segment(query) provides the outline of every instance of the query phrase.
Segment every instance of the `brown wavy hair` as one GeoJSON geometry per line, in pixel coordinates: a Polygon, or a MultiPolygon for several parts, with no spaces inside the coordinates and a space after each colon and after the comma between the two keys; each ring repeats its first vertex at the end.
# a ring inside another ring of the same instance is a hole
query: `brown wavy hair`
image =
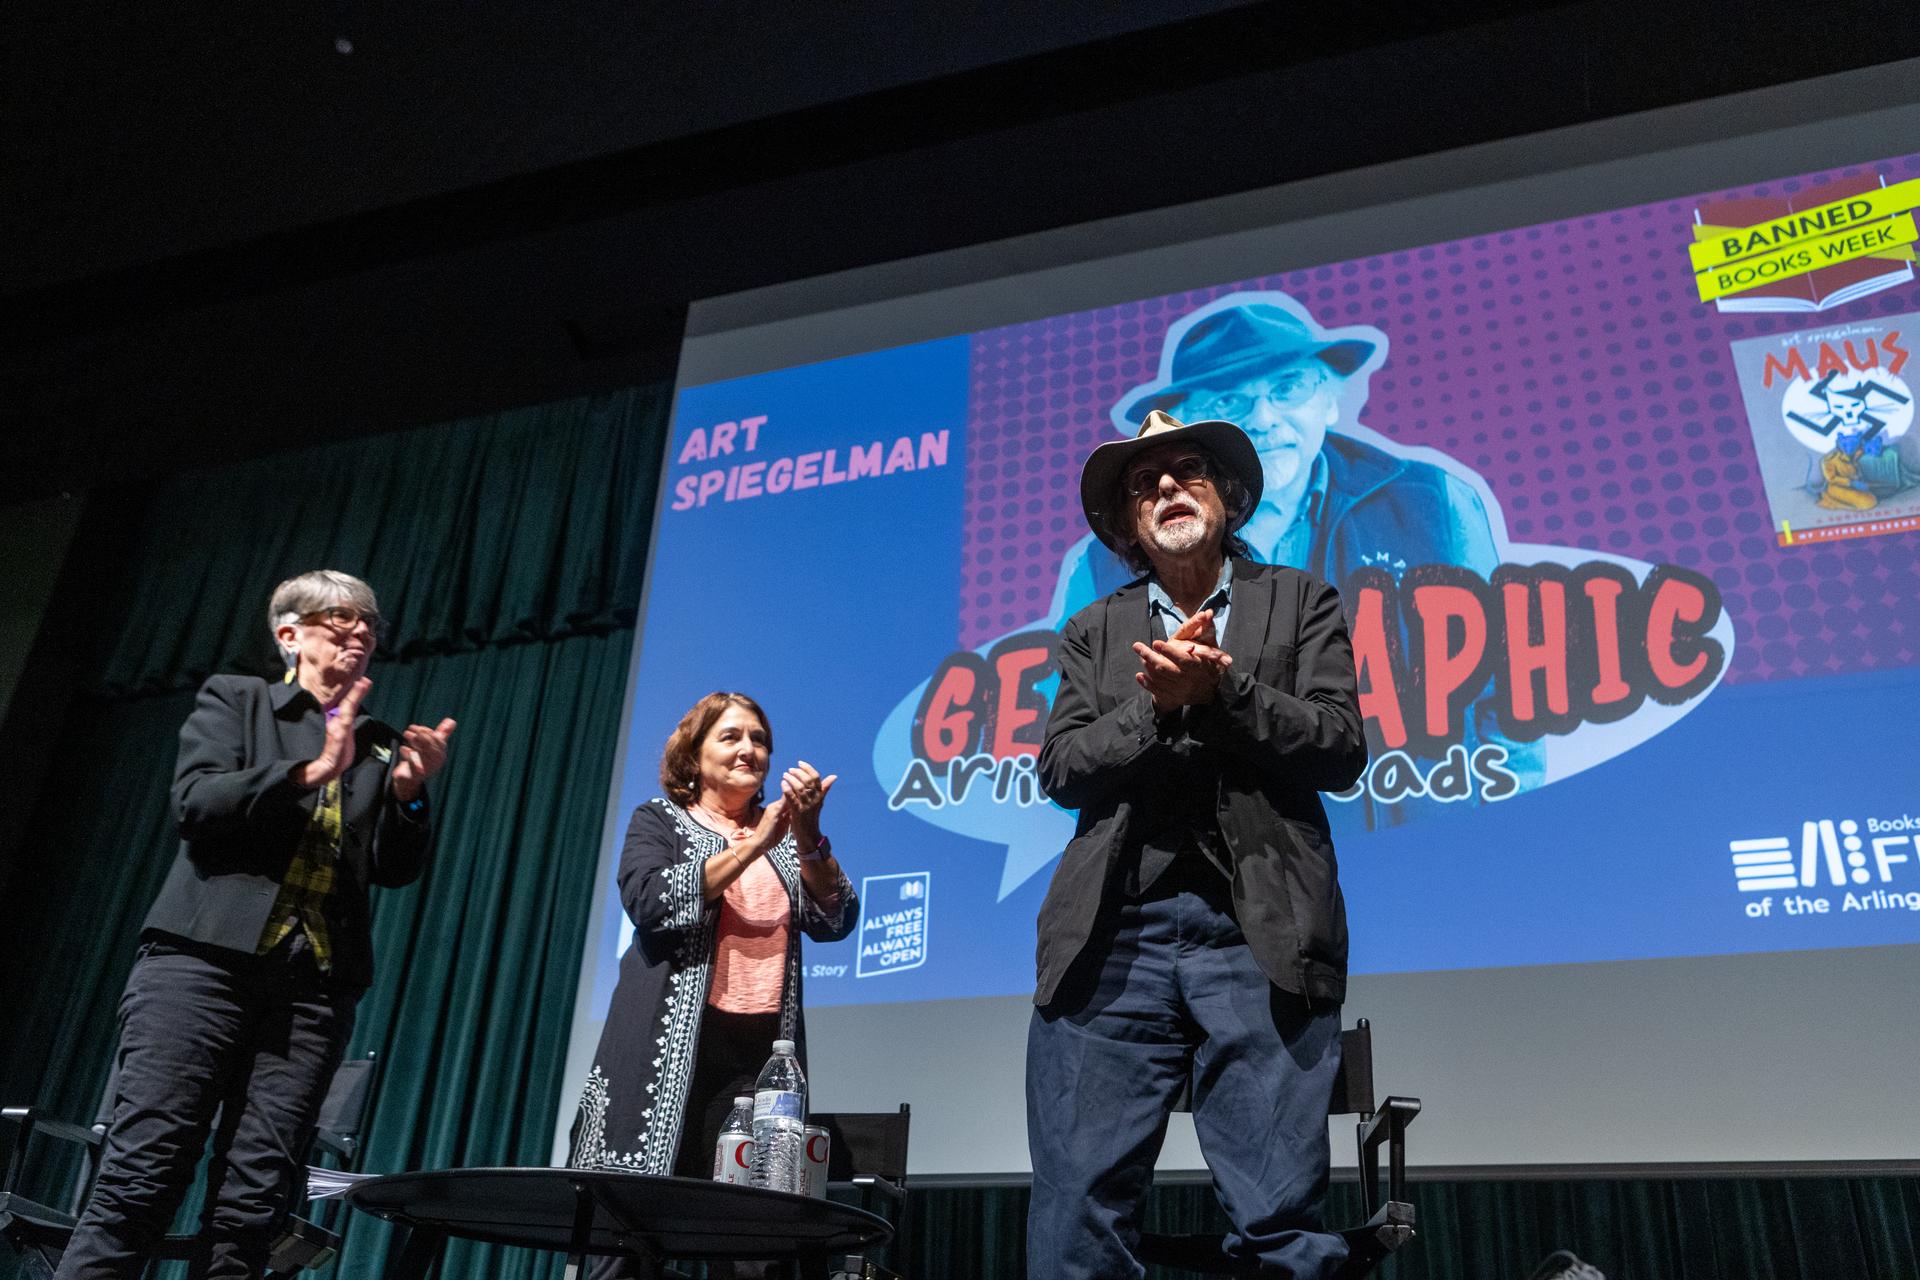
{"type": "MultiPolygon", "coordinates": [[[[756,701],[744,693],[717,691],[702,697],[682,718],[666,742],[660,766],[660,780],[668,797],[683,807],[692,803],[697,793],[699,780],[698,763],[700,746],[728,707],[739,706],[756,717],[767,734],[769,751],[773,743],[773,734],[768,716],[756,701]]],[[[754,797],[756,805],[764,800],[764,789],[754,797]]]]}

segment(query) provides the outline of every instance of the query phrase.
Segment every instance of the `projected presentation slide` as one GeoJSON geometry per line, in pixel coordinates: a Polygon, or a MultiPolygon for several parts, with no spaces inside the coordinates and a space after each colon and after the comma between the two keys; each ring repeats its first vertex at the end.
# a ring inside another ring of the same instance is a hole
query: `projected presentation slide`
{"type": "MultiPolygon", "coordinates": [[[[1075,819],[1042,796],[1032,768],[1056,685],[1056,635],[1064,620],[1132,575],[1088,533],[1076,493],[1081,462],[1101,442],[1132,435],[1150,410],[1242,423],[1265,466],[1265,498],[1243,533],[1255,557],[1299,566],[1338,587],[1351,626],[1372,763],[1357,786],[1328,797],[1359,974],[1855,947],[1920,941],[1920,770],[1920,454],[1909,365],[1920,336],[1913,258],[1920,156],[1905,156],[1247,279],[1193,282],[1185,291],[680,390],[671,434],[632,704],[621,812],[657,794],[659,748],[685,708],[713,688],[750,692],[773,717],[775,771],[798,758],[839,775],[824,822],[863,900],[855,934],[805,951],[806,1000],[814,1007],[1031,993],[1035,912],[1075,819]]],[[[616,907],[603,940],[594,1004],[602,1009],[628,929],[616,907]]]]}

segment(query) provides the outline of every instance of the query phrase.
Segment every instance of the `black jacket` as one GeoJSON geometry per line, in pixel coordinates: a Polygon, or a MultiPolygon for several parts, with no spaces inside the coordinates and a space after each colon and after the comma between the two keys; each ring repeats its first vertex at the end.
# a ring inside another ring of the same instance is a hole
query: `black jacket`
{"type": "MultiPolygon", "coordinates": [[[[1177,729],[1217,756],[1221,779],[1216,811],[1234,871],[1231,895],[1256,962],[1276,987],[1336,1003],[1344,998],[1348,933],[1330,831],[1319,791],[1344,789],[1360,776],[1367,761],[1349,636],[1334,588],[1298,570],[1236,558],[1224,647],[1234,659],[1214,702],[1198,709],[1177,729]]],[[[1038,920],[1036,1005],[1046,1005],[1119,896],[1118,873],[1135,799],[1128,783],[1166,759],[1172,748],[1135,676],[1140,664],[1130,645],[1152,638],[1146,580],[1139,580],[1079,611],[1064,627],[1059,650],[1061,678],[1038,761],[1040,784],[1056,803],[1080,810],[1076,834],[1061,857],[1038,920]]]]}
{"type": "MultiPolygon", "coordinates": [[[[216,675],[201,686],[194,711],[182,728],[171,801],[183,844],[142,927],[249,954],[254,952],[318,795],[291,781],[292,766],[318,757],[324,743],[325,715],[316,700],[296,683],[270,684],[256,677],[216,675]]],[[[355,760],[342,779],[343,838],[337,883],[339,926],[331,935],[333,976],[344,984],[365,988],[372,981],[373,969],[367,886],[401,886],[418,879],[428,862],[432,833],[425,804],[412,814],[389,794],[388,775],[399,758],[399,733],[363,714],[355,722],[355,760]]]]}

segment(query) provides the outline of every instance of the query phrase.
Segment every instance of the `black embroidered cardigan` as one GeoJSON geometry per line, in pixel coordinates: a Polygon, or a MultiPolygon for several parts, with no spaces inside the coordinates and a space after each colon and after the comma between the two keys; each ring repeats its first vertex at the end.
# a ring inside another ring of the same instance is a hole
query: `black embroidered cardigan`
{"type": "MultiPolygon", "coordinates": [[[[616,873],[622,902],[636,929],[633,944],[621,958],[619,978],[575,1123],[570,1166],[669,1175],[674,1168],[715,951],[719,903],[705,900],[703,871],[706,860],[724,851],[726,842],[668,799],[655,798],[634,811],[616,873]]],[[[780,1012],[780,1035],[803,1042],[800,933],[824,942],[846,938],[857,917],[857,897],[843,873],[832,908],[818,905],[801,883],[797,852],[790,834],[765,855],[785,885],[793,907],[780,1012]]]]}

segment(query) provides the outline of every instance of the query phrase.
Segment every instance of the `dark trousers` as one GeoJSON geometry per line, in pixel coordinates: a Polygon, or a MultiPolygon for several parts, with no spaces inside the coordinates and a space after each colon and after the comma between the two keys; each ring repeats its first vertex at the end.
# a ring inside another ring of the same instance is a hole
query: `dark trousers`
{"type": "Polygon", "coordinates": [[[706,1006],[703,1015],[694,1072],[690,1084],[674,1172],[675,1176],[710,1179],[718,1140],[736,1096],[753,1096],[758,1075],[770,1055],[772,1042],[779,1036],[779,1013],[737,1014],[706,1006]]]}
{"type": "Polygon", "coordinates": [[[359,991],[336,986],[318,971],[302,934],[264,958],[164,937],[144,942],[121,1001],[119,1046],[105,1149],[99,1176],[57,1272],[57,1280],[102,1280],[139,1276],[157,1239],[165,1233],[186,1193],[218,1112],[197,1256],[190,1274],[229,1280],[259,1276],[298,1184],[317,1112],[351,1032],[359,991]]]}
{"type": "Polygon", "coordinates": [[[1145,1274],[1134,1254],[1141,1210],[1173,1104],[1189,1082],[1196,1131],[1220,1202],[1235,1230],[1226,1243],[1230,1256],[1267,1272],[1310,1280],[1330,1274],[1346,1257],[1343,1238],[1321,1229],[1329,1160],[1327,1108],[1340,1054],[1338,1007],[1312,1007],[1274,988],[1254,961],[1217,873],[1171,875],[1144,901],[1125,902],[1051,1004],[1031,1017],[1027,1057],[1027,1107],[1033,1186],[1028,1229],[1028,1275],[1053,1280],[1116,1280],[1145,1274]]]}
{"type": "MultiPolygon", "coordinates": [[[[779,1036],[780,1014],[733,1014],[705,1005],[673,1173],[675,1177],[712,1179],[715,1150],[735,1097],[754,1094],[757,1077],[770,1054],[773,1040],[779,1036]]],[[[656,1280],[662,1269],[643,1260],[623,1257],[592,1258],[587,1268],[589,1280],[656,1280]]],[[[739,1280],[764,1274],[767,1269],[762,1263],[708,1263],[709,1280],[732,1276],[739,1280]]]]}

